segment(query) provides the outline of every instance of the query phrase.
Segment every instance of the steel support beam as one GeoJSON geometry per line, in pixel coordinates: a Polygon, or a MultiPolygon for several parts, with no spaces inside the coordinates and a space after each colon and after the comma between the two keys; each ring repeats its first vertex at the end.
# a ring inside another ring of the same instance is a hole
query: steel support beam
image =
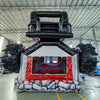
{"type": "MultiPolygon", "coordinates": [[[[4,11],[8,10],[6,11],[11,10],[16,10],[14,9],[18,10],[27,9],[33,9],[31,10],[35,9],[33,10],[42,9],[48,8],[51,9],[55,9],[55,7],[59,9],[60,6],[62,9],[67,9],[65,8],[69,9],[70,9],[70,8],[75,10],[80,9],[89,9],[87,10],[96,9],[100,9],[100,5],[55,5],[57,6],[53,5],[47,5],[43,4],[45,5],[35,5],[34,7],[32,6],[22,6],[24,5],[18,6],[14,5],[10,6],[6,6],[4,5],[0,6],[0,10],[4,11]]],[[[34,4],[33,3],[33,5],[34,5],[34,4]]]]}
{"type": "Polygon", "coordinates": [[[80,42],[81,43],[82,43],[82,39],[81,36],[79,40],[80,42]]]}
{"type": "MultiPolygon", "coordinates": [[[[98,48],[98,45],[96,39],[95,31],[96,30],[92,29],[94,41],[96,51],[99,55],[98,48]]],[[[97,58],[98,62],[99,60],[99,56],[97,58]]]]}

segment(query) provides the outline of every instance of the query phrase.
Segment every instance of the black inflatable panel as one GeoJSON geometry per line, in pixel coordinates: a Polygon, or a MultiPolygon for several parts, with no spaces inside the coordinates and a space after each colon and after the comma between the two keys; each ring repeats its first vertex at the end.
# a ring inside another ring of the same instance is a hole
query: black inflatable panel
{"type": "Polygon", "coordinates": [[[68,34],[64,33],[60,34],[61,33],[53,33],[55,34],[51,33],[38,33],[26,32],[26,36],[30,37],[34,37],[45,38],[60,38],[58,39],[63,38],[72,38],[73,36],[73,34],[69,33],[68,34]]]}
{"type": "Polygon", "coordinates": [[[58,39],[63,38],[72,38],[73,36],[72,32],[71,25],[68,21],[68,16],[66,12],[50,11],[40,11],[36,12],[32,12],[31,14],[31,18],[30,20],[31,20],[29,25],[28,26],[28,32],[26,32],[26,36],[29,37],[33,37],[31,38],[35,37],[39,37],[40,39],[45,37],[46,38],[60,38],[58,39]],[[59,18],[59,21],[57,22],[52,22],[48,20],[48,22],[41,22],[40,18],[42,17],[50,18],[49,17],[53,18],[51,17],[55,18],[59,18]]]}
{"type": "Polygon", "coordinates": [[[37,50],[41,47],[44,46],[57,46],[69,54],[73,56],[74,54],[75,56],[75,52],[69,47],[63,43],[61,42],[39,42],[35,44],[25,50],[24,54],[27,55],[28,55],[37,50]]]}

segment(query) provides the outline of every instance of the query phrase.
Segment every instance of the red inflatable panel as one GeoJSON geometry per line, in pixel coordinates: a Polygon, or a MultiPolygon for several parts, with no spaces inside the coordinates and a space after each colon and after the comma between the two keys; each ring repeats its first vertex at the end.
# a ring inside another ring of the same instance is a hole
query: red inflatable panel
{"type": "Polygon", "coordinates": [[[35,80],[61,80],[72,81],[73,79],[73,77],[69,75],[27,75],[26,77],[26,81],[35,80]]]}
{"type": "Polygon", "coordinates": [[[62,74],[58,75],[57,76],[56,72],[59,73],[57,72],[61,73],[62,72],[61,67],[61,65],[59,64],[55,66],[50,66],[45,64],[41,64],[41,69],[43,69],[39,71],[43,74],[33,74],[31,73],[35,70],[32,70],[33,63],[32,65],[33,60],[38,60],[38,58],[28,57],[27,56],[27,61],[26,72],[25,79],[26,81],[37,80],[61,80],[72,81],[73,80],[72,69],[72,58],[73,57],[69,56],[65,59],[67,59],[67,74],[65,75],[60,75],[62,74]],[[53,71],[55,71],[55,74],[52,74],[53,71]],[[52,68],[55,67],[55,69],[52,68]]]}

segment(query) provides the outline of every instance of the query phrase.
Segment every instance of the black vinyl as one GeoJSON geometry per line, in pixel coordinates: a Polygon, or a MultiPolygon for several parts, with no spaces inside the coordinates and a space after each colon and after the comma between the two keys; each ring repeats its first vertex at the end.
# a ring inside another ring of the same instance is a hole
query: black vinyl
{"type": "Polygon", "coordinates": [[[28,55],[37,50],[42,46],[57,46],[72,56],[75,55],[75,52],[69,47],[63,43],[59,41],[60,42],[39,42],[33,45],[27,49],[25,50],[24,54],[27,55],[28,55]]]}

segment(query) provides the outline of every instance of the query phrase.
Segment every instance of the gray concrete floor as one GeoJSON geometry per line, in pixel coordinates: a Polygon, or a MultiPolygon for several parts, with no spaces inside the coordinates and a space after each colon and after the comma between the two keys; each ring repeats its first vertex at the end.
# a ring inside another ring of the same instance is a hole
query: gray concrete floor
{"type": "MultiPolygon", "coordinates": [[[[0,76],[0,100],[58,100],[56,93],[57,92],[51,93],[44,93],[40,92],[40,93],[29,92],[25,92],[17,93],[16,91],[16,87],[14,85],[14,77],[18,74],[13,73],[11,74],[9,74],[0,76]]],[[[86,81],[83,82],[81,86],[81,94],[85,99],[86,100],[100,100],[100,77],[86,77],[86,81]]],[[[75,93],[59,93],[60,99],[63,100],[83,100],[75,93]]]]}

